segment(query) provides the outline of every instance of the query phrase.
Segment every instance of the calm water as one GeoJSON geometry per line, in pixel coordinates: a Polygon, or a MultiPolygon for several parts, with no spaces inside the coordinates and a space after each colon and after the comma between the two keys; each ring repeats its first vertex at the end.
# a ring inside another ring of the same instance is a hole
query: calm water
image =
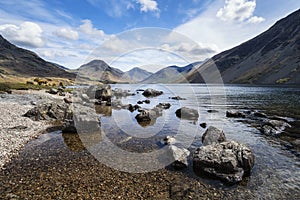
{"type": "MultiPolygon", "coordinates": [[[[126,110],[112,110],[111,116],[103,116],[101,121],[104,134],[110,134],[109,138],[122,148],[133,151],[133,146],[137,152],[141,151],[146,152],[160,148],[159,143],[166,135],[177,135],[183,134],[183,136],[179,138],[180,142],[192,142],[188,149],[192,151],[201,145],[201,137],[205,130],[198,126],[201,122],[206,122],[208,126],[212,125],[224,130],[227,138],[246,144],[253,150],[256,158],[256,163],[252,175],[246,186],[255,188],[254,192],[259,196],[272,195],[273,192],[299,192],[300,180],[300,155],[298,151],[292,148],[288,148],[285,141],[279,139],[261,135],[259,131],[247,124],[239,122],[235,119],[230,119],[225,117],[226,110],[257,110],[270,114],[275,114],[280,116],[289,117],[291,121],[299,121],[300,117],[300,88],[274,87],[259,87],[227,86],[225,87],[213,85],[131,85],[116,85],[113,87],[133,91],[140,89],[152,88],[164,91],[164,94],[158,97],[149,98],[152,102],[148,105],[143,104],[141,107],[152,108],[160,102],[169,103],[172,105],[170,109],[164,111],[162,116],[156,119],[155,123],[148,126],[142,126],[135,121],[136,112],[131,113],[126,110]],[[185,106],[191,108],[197,109],[200,115],[198,121],[180,120],[175,115],[175,111],[179,108],[185,106]],[[187,99],[180,101],[168,99],[173,96],[180,96],[187,99]],[[193,141],[190,141],[190,135],[194,135],[193,141]],[[217,111],[210,113],[206,111],[211,110],[217,111]],[[190,133],[187,135],[182,133],[190,133]]],[[[140,94],[121,99],[124,104],[136,104],[137,101],[147,99],[140,94]]]]}
{"type": "MultiPolygon", "coordinates": [[[[252,197],[264,199],[277,199],[286,195],[300,197],[300,156],[299,151],[287,145],[286,141],[279,138],[274,138],[261,135],[259,131],[247,124],[239,122],[235,119],[226,118],[224,113],[228,110],[258,110],[273,115],[288,117],[293,121],[300,121],[300,88],[227,86],[225,87],[213,85],[208,86],[203,85],[115,85],[112,88],[119,88],[136,93],[137,95],[119,99],[124,104],[135,104],[139,100],[147,99],[135,90],[150,88],[164,91],[163,95],[156,97],[150,98],[151,104],[141,104],[142,108],[153,108],[159,103],[171,103],[171,108],[163,111],[162,115],[149,124],[140,125],[135,118],[138,112],[130,112],[124,109],[113,109],[109,107],[97,107],[96,111],[101,117],[102,132],[100,137],[95,137],[95,143],[100,142],[105,137],[109,139],[113,145],[125,152],[123,156],[142,153],[146,155],[152,152],[158,151],[163,148],[161,142],[164,137],[168,135],[176,137],[181,146],[187,147],[192,152],[201,145],[201,137],[205,130],[198,125],[205,122],[208,126],[212,125],[224,130],[226,138],[247,144],[255,153],[255,165],[251,177],[238,186],[237,192],[245,190],[250,190],[252,197]],[[175,111],[182,106],[197,109],[200,116],[197,121],[183,120],[176,117],[175,111]],[[180,101],[169,99],[173,96],[179,96],[187,99],[180,101]],[[207,110],[213,110],[210,114],[207,110]]],[[[35,151],[32,147],[39,146],[43,149],[49,149],[49,155],[55,154],[52,151],[54,143],[65,142],[64,146],[56,145],[55,152],[59,152],[61,148],[67,147],[71,152],[81,152],[85,149],[82,144],[77,145],[80,141],[78,136],[63,135],[50,133],[28,144],[21,156],[28,158],[35,151]]],[[[191,165],[184,173],[189,176],[219,187],[223,190],[232,190],[232,187],[224,186],[216,181],[211,181],[195,177],[191,165]]],[[[117,157],[121,154],[117,151],[109,157],[117,157]]],[[[66,163],[70,161],[66,157],[66,163]]]]}

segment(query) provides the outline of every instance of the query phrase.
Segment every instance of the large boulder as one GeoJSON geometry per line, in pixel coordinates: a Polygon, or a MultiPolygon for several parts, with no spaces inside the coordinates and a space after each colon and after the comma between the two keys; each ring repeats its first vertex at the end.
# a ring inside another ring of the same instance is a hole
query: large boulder
{"type": "Polygon", "coordinates": [[[90,86],[87,91],[87,94],[90,99],[96,99],[102,101],[106,101],[111,102],[112,94],[112,90],[110,85],[100,85],[96,86],[90,86]]]}
{"type": "Polygon", "coordinates": [[[153,97],[158,96],[164,93],[162,92],[164,91],[160,91],[148,88],[149,89],[147,89],[141,94],[144,95],[146,97],[153,97]]]}
{"type": "Polygon", "coordinates": [[[228,141],[220,143],[199,147],[195,152],[193,156],[193,164],[194,170],[196,174],[208,176],[219,179],[226,182],[234,184],[241,181],[244,176],[250,175],[251,170],[254,165],[254,155],[250,149],[246,146],[237,142],[233,141],[228,141]]]}
{"type": "Polygon", "coordinates": [[[197,110],[185,107],[183,107],[175,111],[177,117],[185,119],[196,120],[199,118],[199,115],[197,110]]]}
{"type": "Polygon", "coordinates": [[[225,135],[223,131],[215,127],[211,126],[210,126],[203,135],[202,138],[202,142],[204,146],[214,144],[220,143],[226,141],[226,139],[225,135]]]}
{"type": "Polygon", "coordinates": [[[35,121],[46,120],[60,120],[60,121],[64,119],[65,113],[68,110],[69,106],[68,104],[64,103],[58,104],[60,103],[52,102],[45,102],[47,103],[40,104],[37,106],[36,106],[28,111],[22,116],[27,117],[35,121]]]}

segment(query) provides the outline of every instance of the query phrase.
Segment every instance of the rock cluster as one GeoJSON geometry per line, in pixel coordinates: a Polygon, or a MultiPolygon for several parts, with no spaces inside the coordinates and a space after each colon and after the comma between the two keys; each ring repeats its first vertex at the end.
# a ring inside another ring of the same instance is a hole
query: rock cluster
{"type": "Polygon", "coordinates": [[[193,167],[196,174],[207,176],[218,179],[233,184],[242,181],[243,176],[249,176],[254,165],[254,155],[250,149],[246,145],[233,141],[226,141],[224,133],[220,130],[214,127],[209,127],[205,133],[202,138],[203,145],[194,152],[193,159],[193,167]]]}

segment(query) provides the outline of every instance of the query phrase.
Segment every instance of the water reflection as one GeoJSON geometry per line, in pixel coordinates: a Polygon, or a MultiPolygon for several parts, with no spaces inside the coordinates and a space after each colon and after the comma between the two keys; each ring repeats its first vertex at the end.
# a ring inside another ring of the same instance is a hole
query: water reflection
{"type": "Polygon", "coordinates": [[[95,105],[95,110],[97,114],[100,114],[104,116],[112,116],[112,107],[110,106],[99,105],[95,105]]]}

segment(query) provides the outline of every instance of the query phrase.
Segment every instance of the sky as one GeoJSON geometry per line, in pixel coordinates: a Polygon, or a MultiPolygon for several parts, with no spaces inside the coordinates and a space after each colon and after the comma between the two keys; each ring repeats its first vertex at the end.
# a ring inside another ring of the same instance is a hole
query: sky
{"type": "Polygon", "coordinates": [[[68,68],[74,69],[94,59],[103,60],[112,66],[126,71],[134,67],[139,67],[154,72],[166,66],[174,65],[183,66],[193,62],[205,60],[218,53],[238,45],[252,38],[266,30],[278,20],[299,9],[300,5],[300,0],[53,0],[49,1],[39,0],[0,0],[0,34],[14,44],[33,51],[46,60],[60,64],[68,68]]]}

